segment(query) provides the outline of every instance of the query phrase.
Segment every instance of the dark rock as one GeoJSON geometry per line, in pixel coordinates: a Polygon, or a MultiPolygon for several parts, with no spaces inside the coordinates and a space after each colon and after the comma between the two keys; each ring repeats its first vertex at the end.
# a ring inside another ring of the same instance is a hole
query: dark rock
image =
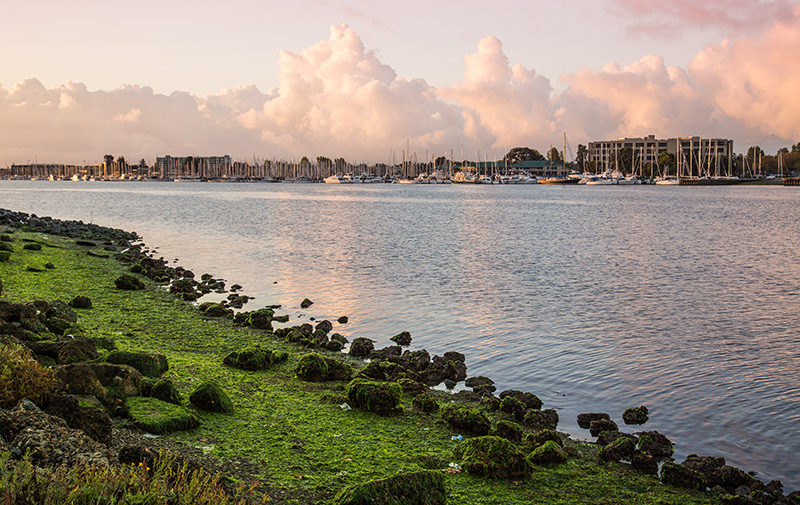
{"type": "Polygon", "coordinates": [[[437,401],[431,395],[427,394],[419,394],[413,398],[412,403],[412,408],[426,413],[431,413],[435,412],[439,410],[439,406],[437,401]]]}
{"type": "Polygon", "coordinates": [[[52,398],[46,409],[47,413],[64,419],[70,428],[79,429],[93,439],[107,446],[111,443],[113,422],[98,400],[93,397],[81,397],[64,394],[60,394],[52,398]]]}
{"type": "MultiPolygon", "coordinates": [[[[405,351],[402,356],[402,362],[405,367],[416,372],[422,372],[430,365],[431,359],[429,353],[423,349],[424,350],[412,351],[405,351]]],[[[435,384],[437,384],[442,381],[440,381],[435,384]]]]}
{"type": "Polygon", "coordinates": [[[468,403],[479,403],[482,397],[473,391],[467,390],[462,390],[452,394],[453,401],[460,401],[468,403]]]}
{"type": "Polygon", "coordinates": [[[466,379],[465,386],[472,388],[482,386],[490,386],[495,383],[489,378],[484,376],[474,376],[466,379]]]}
{"type": "Polygon", "coordinates": [[[350,356],[366,358],[374,351],[374,342],[367,338],[359,337],[354,339],[350,346],[349,352],[350,356]]]}
{"type": "Polygon", "coordinates": [[[165,373],[169,368],[166,356],[162,354],[157,354],[140,351],[113,351],[107,355],[106,360],[110,363],[128,365],[136,369],[143,375],[154,377],[158,377],[165,373]]]}
{"type": "Polygon", "coordinates": [[[609,414],[605,413],[582,413],[577,416],[577,421],[579,426],[584,429],[589,429],[592,421],[600,420],[602,419],[606,420],[610,420],[609,414]]]}
{"type": "Polygon", "coordinates": [[[324,349],[325,349],[332,352],[338,352],[342,350],[344,345],[340,342],[335,340],[329,340],[326,344],[325,342],[324,349]]]}
{"type": "Polygon", "coordinates": [[[400,346],[388,346],[370,353],[369,358],[374,360],[377,359],[384,360],[394,356],[394,357],[401,356],[402,350],[400,346]]]}
{"type": "Polygon", "coordinates": [[[251,346],[238,351],[234,351],[228,354],[223,360],[223,364],[236,368],[253,371],[265,369],[274,363],[273,358],[273,354],[271,350],[258,346],[251,346]]]}
{"type": "Polygon", "coordinates": [[[523,433],[522,427],[518,424],[514,422],[503,420],[499,420],[491,430],[489,434],[493,436],[497,436],[508,440],[515,443],[521,442],[523,433]]]}
{"type": "Polygon", "coordinates": [[[529,451],[544,444],[545,442],[550,441],[554,442],[563,447],[563,441],[560,435],[555,430],[545,429],[544,430],[540,430],[534,433],[530,433],[525,436],[524,442],[525,448],[529,451]]]}
{"type": "Polygon", "coordinates": [[[23,247],[23,249],[28,250],[35,251],[39,251],[42,249],[42,245],[37,243],[26,243],[23,247]]]}
{"type": "Polygon", "coordinates": [[[516,390],[506,390],[498,394],[501,400],[509,396],[513,397],[521,402],[529,409],[540,410],[543,404],[541,400],[535,395],[529,392],[524,392],[516,390]]]}
{"type": "Polygon", "coordinates": [[[465,363],[461,361],[457,361],[449,360],[446,364],[444,372],[445,378],[455,382],[459,382],[465,380],[467,376],[467,367],[465,363]]]}
{"type": "Polygon", "coordinates": [[[44,268],[46,269],[50,269],[51,270],[56,268],[54,264],[50,262],[48,262],[44,264],[44,268]]]}
{"type": "Polygon", "coordinates": [[[232,316],[235,312],[233,310],[220,303],[206,302],[197,307],[204,316],[212,318],[219,318],[232,316]]]}
{"type": "Polygon", "coordinates": [[[480,405],[485,409],[490,412],[494,412],[498,411],[500,406],[500,402],[499,398],[492,396],[482,396],[480,400],[480,405]]]}
{"type": "Polygon", "coordinates": [[[477,386],[472,389],[477,394],[481,396],[491,396],[495,392],[497,388],[493,385],[483,385],[481,386],[477,386]]]}
{"type": "Polygon", "coordinates": [[[347,389],[348,400],[356,407],[380,415],[389,415],[394,414],[400,411],[399,405],[402,392],[402,388],[399,384],[392,382],[386,382],[368,381],[361,379],[355,379],[348,384],[347,389]]]}
{"type": "Polygon", "coordinates": [[[92,303],[90,298],[82,295],[78,295],[72,299],[69,303],[70,307],[80,309],[87,309],[92,308],[92,303]]]}
{"type": "Polygon", "coordinates": [[[95,343],[91,340],[83,338],[79,338],[71,339],[60,342],[56,360],[58,364],[66,364],[93,360],[98,358],[98,354],[95,343]]]}
{"type": "Polygon", "coordinates": [[[723,467],[726,463],[724,458],[720,457],[702,456],[702,457],[695,454],[689,454],[682,464],[687,467],[700,472],[709,481],[709,485],[713,486],[717,484],[712,477],[716,469],[723,467]]]}
{"type": "Polygon", "coordinates": [[[532,473],[532,466],[524,454],[520,451],[509,441],[503,438],[492,436],[485,436],[466,440],[454,448],[454,456],[461,466],[467,473],[484,477],[507,479],[525,479],[532,473]]]}
{"type": "Polygon", "coordinates": [[[747,473],[738,468],[727,465],[715,469],[708,481],[710,485],[718,485],[729,491],[734,490],[741,486],[745,486],[749,487],[754,483],[756,479],[747,473]]]}
{"type": "Polygon", "coordinates": [[[647,475],[658,475],[658,459],[655,458],[637,451],[630,458],[632,468],[647,475]]]}
{"type": "Polygon", "coordinates": [[[300,306],[300,307],[304,309],[309,307],[314,303],[311,301],[307,298],[301,301],[300,306]]]}
{"type": "Polygon", "coordinates": [[[343,345],[347,344],[349,341],[346,337],[338,333],[334,333],[328,338],[332,341],[335,341],[340,343],[343,345]]]}
{"type": "Polygon", "coordinates": [[[179,392],[172,381],[168,379],[159,379],[152,387],[149,394],[154,398],[158,399],[164,402],[180,405],[183,401],[179,392]]]}
{"type": "Polygon", "coordinates": [[[618,462],[624,459],[629,459],[633,454],[636,449],[636,444],[630,439],[626,437],[620,437],[609,444],[601,448],[598,452],[598,457],[600,461],[614,461],[618,462]]]}
{"type": "Polygon", "coordinates": [[[315,353],[310,353],[302,357],[295,368],[295,372],[298,378],[305,381],[316,382],[336,380],[348,380],[352,377],[353,370],[350,365],[342,361],[315,353]]]}
{"type": "Polygon", "coordinates": [[[441,416],[448,424],[455,428],[482,435],[488,434],[491,427],[491,422],[487,416],[483,412],[465,405],[450,403],[441,408],[441,416]]]}
{"type": "Polygon", "coordinates": [[[674,451],[672,442],[664,435],[657,431],[650,431],[646,432],[636,433],[639,437],[639,450],[646,454],[659,458],[667,458],[671,457],[674,451]]]}
{"type": "Polygon", "coordinates": [[[273,310],[269,308],[262,308],[248,313],[247,320],[247,325],[257,329],[262,329],[268,331],[273,331],[272,322],[274,314],[273,310]]]}
{"type": "Polygon", "coordinates": [[[397,345],[402,346],[407,346],[411,344],[412,338],[408,331],[404,331],[399,334],[392,337],[390,340],[394,341],[397,345]]]}
{"type": "Polygon", "coordinates": [[[326,320],[323,320],[318,323],[315,327],[316,332],[317,331],[321,331],[327,334],[331,331],[332,331],[333,325],[330,321],[326,320]]]}
{"type": "Polygon", "coordinates": [[[615,422],[608,419],[600,419],[591,422],[589,427],[591,436],[596,437],[601,433],[607,431],[618,431],[618,426],[615,422]]]}
{"type": "Polygon", "coordinates": [[[542,445],[533,450],[530,454],[528,458],[531,463],[538,465],[556,464],[566,461],[568,458],[567,454],[563,448],[557,443],[548,440],[542,445]]]}
{"type": "Polygon", "coordinates": [[[446,388],[447,389],[453,389],[457,384],[457,382],[447,378],[444,380],[444,384],[446,388]]]}
{"type": "Polygon", "coordinates": [[[422,470],[417,472],[397,474],[387,478],[350,486],[345,488],[337,494],[333,501],[333,505],[444,505],[447,501],[447,491],[445,483],[445,476],[440,472],[422,470]]]}
{"type": "Polygon", "coordinates": [[[558,424],[559,417],[556,411],[552,409],[540,410],[530,410],[524,415],[523,424],[535,430],[550,429],[555,430],[558,424]]]}
{"type": "Polygon", "coordinates": [[[407,378],[400,378],[397,382],[401,385],[404,393],[414,396],[421,394],[428,391],[428,386],[420,382],[407,378]]]}
{"type": "Polygon", "coordinates": [[[707,485],[705,478],[698,472],[682,465],[668,461],[663,463],[661,470],[661,480],[665,483],[673,485],[677,487],[700,490],[705,490],[707,485]]]}
{"type": "Polygon", "coordinates": [[[444,354],[443,358],[445,362],[450,361],[465,363],[465,355],[461,353],[453,351],[449,351],[444,354]]]}
{"type": "Polygon", "coordinates": [[[625,410],[622,417],[625,424],[630,425],[641,425],[646,423],[648,419],[648,410],[646,406],[640,406],[633,408],[629,408],[625,410]]]}
{"type": "Polygon", "coordinates": [[[634,444],[638,444],[638,438],[634,435],[619,432],[619,431],[614,430],[612,431],[604,431],[598,434],[596,443],[601,446],[607,445],[622,437],[628,438],[632,440],[634,444]]]}
{"type": "Polygon", "coordinates": [[[348,317],[346,316],[342,316],[338,318],[337,321],[340,324],[344,324],[348,323],[348,317]]]}
{"type": "Polygon", "coordinates": [[[506,396],[499,402],[499,411],[511,416],[516,420],[520,422],[523,420],[528,410],[525,404],[513,396],[506,396]]]}
{"type": "Polygon", "coordinates": [[[115,284],[118,289],[123,290],[139,290],[144,289],[144,283],[137,278],[131,275],[127,274],[123,274],[115,280],[115,284]]]}
{"type": "Polygon", "coordinates": [[[189,398],[190,403],[199,409],[210,412],[219,412],[227,414],[232,414],[235,410],[232,402],[225,391],[216,382],[204,382],[196,388],[189,398]]]}

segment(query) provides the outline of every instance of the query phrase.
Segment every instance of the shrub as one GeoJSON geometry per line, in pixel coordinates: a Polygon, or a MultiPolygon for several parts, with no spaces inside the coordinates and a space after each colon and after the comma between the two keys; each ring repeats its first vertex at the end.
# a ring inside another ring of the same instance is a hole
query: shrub
{"type": "Polygon", "coordinates": [[[7,407],[16,404],[19,400],[26,398],[40,404],[56,387],[56,381],[51,370],[43,368],[34,358],[32,353],[27,349],[19,345],[0,345],[0,406],[7,407]]]}
{"type": "Polygon", "coordinates": [[[148,432],[156,434],[164,434],[176,431],[192,430],[200,425],[199,419],[183,407],[154,398],[142,397],[129,397],[125,402],[125,411],[127,415],[134,423],[138,427],[148,432]]]}
{"type": "Polygon", "coordinates": [[[199,386],[191,395],[189,399],[192,404],[199,409],[211,412],[220,412],[228,414],[232,414],[234,411],[233,403],[223,389],[217,384],[213,382],[205,382],[199,386]]]}

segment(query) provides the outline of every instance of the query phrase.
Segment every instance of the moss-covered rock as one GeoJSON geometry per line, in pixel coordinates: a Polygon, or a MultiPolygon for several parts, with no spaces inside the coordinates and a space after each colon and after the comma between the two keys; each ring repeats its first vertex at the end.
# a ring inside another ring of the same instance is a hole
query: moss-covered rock
{"type": "Polygon", "coordinates": [[[310,307],[313,303],[312,301],[307,298],[306,298],[302,300],[300,304],[300,307],[304,309],[310,307]]]}
{"type": "Polygon", "coordinates": [[[360,337],[354,339],[350,345],[349,354],[355,357],[368,357],[374,350],[374,342],[368,338],[360,337]]]}
{"type": "Polygon", "coordinates": [[[531,463],[538,465],[543,465],[560,463],[566,461],[568,458],[566,451],[557,443],[551,440],[549,440],[532,451],[528,457],[531,463]]]}
{"type": "Polygon", "coordinates": [[[485,436],[466,440],[458,445],[454,450],[454,456],[464,470],[471,474],[486,477],[510,479],[526,478],[532,473],[532,466],[524,454],[520,451],[509,441],[503,438],[492,436],[485,436]]]}
{"type": "Polygon", "coordinates": [[[198,308],[203,315],[207,317],[213,318],[217,318],[232,317],[234,313],[233,309],[229,308],[225,305],[221,303],[207,302],[201,304],[198,308]]]}
{"type": "Polygon", "coordinates": [[[558,413],[553,409],[540,410],[529,410],[525,415],[523,422],[524,425],[529,427],[534,430],[542,430],[544,429],[555,430],[559,421],[558,413]]]}
{"type": "Polygon", "coordinates": [[[453,403],[449,403],[441,408],[441,416],[452,427],[481,435],[488,435],[491,425],[491,421],[484,413],[474,408],[464,405],[453,403]]]}
{"type": "Polygon", "coordinates": [[[511,421],[502,420],[497,422],[495,426],[490,430],[490,435],[504,438],[511,441],[511,442],[518,443],[522,440],[523,432],[522,427],[518,424],[511,421]]]}
{"type": "Polygon", "coordinates": [[[561,437],[556,430],[544,429],[536,432],[527,434],[524,440],[524,445],[527,451],[531,451],[548,441],[552,441],[558,445],[563,447],[563,442],[561,437]]]}
{"type": "Polygon", "coordinates": [[[6,242],[0,242],[0,252],[4,251],[13,252],[14,250],[12,245],[6,242]]]}
{"type": "Polygon", "coordinates": [[[649,412],[647,406],[641,406],[633,408],[629,408],[624,411],[622,416],[624,424],[631,425],[641,425],[646,423],[649,419],[648,414],[649,412]]]}
{"type": "Polygon", "coordinates": [[[271,308],[263,308],[251,312],[247,314],[246,324],[254,328],[272,331],[272,324],[274,312],[271,308]]]}
{"type": "Polygon", "coordinates": [[[210,412],[219,412],[231,415],[234,411],[234,407],[232,402],[227,394],[217,383],[209,381],[203,383],[196,388],[189,398],[190,403],[199,409],[210,412]]]}
{"type": "Polygon", "coordinates": [[[81,397],[64,394],[60,394],[52,398],[47,406],[46,413],[57,416],[65,420],[70,428],[79,429],[95,440],[107,446],[111,444],[113,421],[101,404],[95,397],[81,397]]]}
{"type": "Polygon", "coordinates": [[[348,384],[347,389],[348,400],[356,407],[371,412],[381,415],[390,415],[398,412],[398,407],[402,393],[402,388],[399,384],[392,382],[386,382],[368,381],[361,379],[355,379],[348,384]]]}
{"type": "Polygon", "coordinates": [[[609,419],[599,419],[590,422],[590,433],[593,437],[597,437],[601,433],[607,431],[618,431],[618,425],[613,421],[609,419]]]}
{"type": "Polygon", "coordinates": [[[498,395],[501,400],[510,396],[520,401],[529,409],[533,409],[537,410],[542,409],[543,403],[537,396],[532,393],[515,390],[505,390],[498,395]]]}
{"type": "Polygon", "coordinates": [[[589,429],[592,421],[601,420],[601,419],[610,420],[609,414],[605,413],[582,413],[577,416],[577,422],[580,427],[584,429],[589,429]]]}
{"type": "Polygon", "coordinates": [[[273,351],[260,346],[252,346],[240,350],[229,353],[223,360],[223,364],[236,368],[253,371],[265,369],[277,362],[276,359],[280,356],[273,356],[273,351]]]}
{"type": "Polygon", "coordinates": [[[34,242],[29,242],[31,243],[26,243],[23,247],[23,249],[33,251],[39,251],[42,249],[42,245],[38,243],[34,242]]]}
{"type": "Polygon", "coordinates": [[[524,403],[512,396],[506,396],[500,400],[499,407],[499,411],[509,415],[519,422],[523,420],[528,409],[524,403]]]}
{"type": "Polygon", "coordinates": [[[419,394],[413,398],[412,403],[412,408],[427,413],[431,413],[435,412],[439,410],[439,404],[432,395],[428,394],[419,394]]]}
{"type": "Polygon", "coordinates": [[[668,461],[663,463],[661,470],[661,478],[662,482],[683,488],[701,490],[705,490],[707,486],[705,478],[698,472],[682,465],[668,461]]]}
{"type": "Polygon", "coordinates": [[[419,471],[419,472],[399,474],[387,478],[347,487],[338,493],[333,501],[334,505],[444,505],[447,501],[447,494],[444,475],[438,472],[430,471],[419,471]]]}
{"type": "Polygon", "coordinates": [[[87,296],[81,295],[77,295],[69,302],[69,306],[73,308],[84,309],[88,309],[93,307],[91,299],[87,296]]]}
{"type": "Polygon", "coordinates": [[[157,354],[140,351],[112,351],[106,356],[106,361],[110,363],[128,365],[136,369],[143,375],[153,377],[158,377],[165,373],[169,368],[166,356],[162,354],[157,354]]]}
{"type": "Polygon", "coordinates": [[[144,289],[144,284],[141,280],[134,276],[129,274],[123,274],[115,280],[115,285],[118,289],[123,290],[127,290],[131,291],[144,289]]]}
{"type": "Polygon", "coordinates": [[[394,342],[400,346],[407,346],[411,344],[412,338],[408,331],[404,331],[390,338],[390,340],[394,342]]]}
{"type": "Polygon", "coordinates": [[[179,392],[172,381],[168,379],[160,379],[153,385],[149,393],[150,396],[165,402],[179,405],[183,402],[179,392]]]}
{"type": "Polygon", "coordinates": [[[9,261],[10,258],[12,253],[9,251],[0,251],[0,262],[5,262],[9,261]]]}
{"type": "Polygon", "coordinates": [[[125,400],[124,407],[126,414],[136,426],[148,432],[156,434],[164,434],[176,431],[192,430],[200,425],[199,419],[193,414],[183,407],[151,397],[132,397],[125,400]]]}
{"type": "Polygon", "coordinates": [[[353,371],[350,365],[334,358],[321,355],[317,353],[310,353],[302,356],[295,369],[295,373],[299,379],[311,382],[317,382],[333,380],[350,380],[353,371]]]}
{"type": "Polygon", "coordinates": [[[657,431],[650,431],[639,433],[639,450],[646,454],[660,458],[667,458],[671,457],[674,451],[674,447],[671,441],[664,435],[657,431]]]}
{"type": "Polygon", "coordinates": [[[633,455],[637,445],[628,437],[620,437],[609,444],[601,448],[598,452],[598,459],[601,461],[616,461],[618,462],[623,459],[628,459],[633,455]]]}

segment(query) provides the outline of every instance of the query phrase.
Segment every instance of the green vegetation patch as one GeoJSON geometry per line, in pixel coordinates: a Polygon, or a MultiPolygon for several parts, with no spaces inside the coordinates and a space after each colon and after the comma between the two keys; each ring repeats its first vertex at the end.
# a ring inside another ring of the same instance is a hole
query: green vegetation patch
{"type": "Polygon", "coordinates": [[[165,402],[179,405],[183,402],[179,392],[172,381],[168,379],[160,379],[152,387],[150,391],[150,396],[165,402]]]}
{"type": "Polygon", "coordinates": [[[135,425],[148,432],[156,434],[163,434],[194,429],[200,425],[199,419],[193,414],[183,407],[151,397],[128,397],[124,403],[126,415],[133,421],[135,425]]]}
{"type": "Polygon", "coordinates": [[[362,379],[355,379],[349,383],[347,389],[348,399],[357,407],[367,411],[381,415],[388,415],[398,413],[398,407],[402,393],[402,388],[399,384],[392,382],[367,381],[362,379]]]}
{"type": "Polygon", "coordinates": [[[528,477],[532,472],[532,467],[526,456],[509,441],[503,438],[492,436],[484,436],[466,440],[455,448],[454,455],[464,470],[471,474],[479,476],[506,479],[518,479],[528,477]]]}
{"type": "Polygon", "coordinates": [[[447,501],[446,479],[443,474],[437,472],[423,471],[399,474],[388,478],[371,481],[366,483],[349,486],[338,493],[333,501],[334,505],[444,505],[447,501]]]}
{"type": "Polygon", "coordinates": [[[151,377],[158,377],[167,372],[169,368],[167,359],[165,355],[138,351],[112,351],[107,355],[106,359],[109,363],[129,365],[137,370],[143,375],[151,377]]]}
{"type": "Polygon", "coordinates": [[[190,402],[196,407],[207,412],[219,412],[231,415],[234,411],[233,403],[227,393],[216,382],[210,381],[202,384],[196,388],[189,398],[190,402]]]}
{"type": "Polygon", "coordinates": [[[41,366],[34,358],[33,354],[26,348],[20,345],[10,345],[0,344],[0,407],[11,407],[20,400],[26,398],[38,403],[47,397],[56,387],[56,381],[52,371],[41,366]]]}
{"type": "Polygon", "coordinates": [[[249,346],[249,347],[229,353],[223,360],[223,364],[241,369],[253,371],[265,369],[273,364],[288,360],[288,354],[284,352],[275,352],[260,346],[249,346]]]}
{"type": "Polygon", "coordinates": [[[450,403],[441,408],[441,415],[444,420],[453,427],[481,435],[485,435],[489,433],[491,426],[491,422],[487,415],[480,410],[462,404],[450,403]]]}

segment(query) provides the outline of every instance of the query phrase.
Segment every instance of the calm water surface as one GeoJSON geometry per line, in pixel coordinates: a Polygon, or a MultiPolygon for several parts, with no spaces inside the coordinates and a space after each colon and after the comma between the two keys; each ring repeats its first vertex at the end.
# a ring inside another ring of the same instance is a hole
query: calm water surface
{"type": "Polygon", "coordinates": [[[207,272],[245,286],[245,293],[256,297],[249,309],[280,302],[295,322],[348,315],[351,323],[335,328],[349,337],[363,336],[375,339],[380,348],[403,329],[412,332],[414,346],[439,354],[452,349],[466,354],[470,374],[491,376],[500,390],[514,388],[533,392],[561,415],[560,428],[580,437],[589,437],[575,421],[578,412],[606,411],[622,426],[623,409],[644,404],[652,411],[646,429],[658,429],[675,441],[678,460],[690,453],[725,456],[730,464],[760,472],[761,479],[782,479],[787,491],[800,489],[800,385],[797,318],[800,289],[800,223],[796,212],[800,189],[779,187],[633,187],[471,186],[161,183],[98,183],[0,181],[0,207],[138,231],[160,254],[200,273],[207,272]],[[308,296],[315,304],[299,313],[299,301],[308,296]]]}

